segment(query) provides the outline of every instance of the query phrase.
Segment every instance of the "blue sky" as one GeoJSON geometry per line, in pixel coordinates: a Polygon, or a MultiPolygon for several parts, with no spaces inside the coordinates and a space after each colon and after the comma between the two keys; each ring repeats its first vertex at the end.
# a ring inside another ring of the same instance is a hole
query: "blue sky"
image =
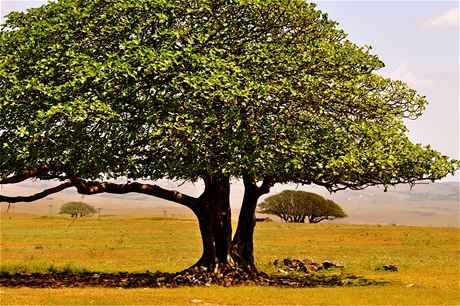
{"type": "MultiPolygon", "coordinates": [[[[415,121],[406,122],[410,131],[409,136],[413,142],[432,145],[432,147],[453,158],[460,159],[459,152],[459,7],[459,1],[329,1],[316,1],[318,9],[328,13],[329,17],[339,23],[339,27],[349,34],[349,39],[358,45],[371,45],[373,53],[377,54],[387,67],[378,72],[385,76],[404,81],[421,94],[427,96],[429,104],[423,116],[415,121]]],[[[21,10],[42,5],[48,1],[30,0],[1,0],[1,17],[13,10],[21,10]]],[[[452,176],[445,180],[454,180],[452,176]]],[[[455,180],[459,179],[457,174],[455,180]]]]}
{"type": "Polygon", "coordinates": [[[327,13],[331,19],[339,22],[339,27],[349,34],[348,38],[353,42],[359,45],[371,45],[373,53],[378,55],[387,67],[378,72],[385,76],[404,81],[421,94],[426,96],[429,103],[423,115],[415,121],[410,121],[406,124],[410,131],[409,136],[413,142],[432,145],[436,149],[453,158],[459,159],[459,1],[317,1],[317,8],[327,13]]]}

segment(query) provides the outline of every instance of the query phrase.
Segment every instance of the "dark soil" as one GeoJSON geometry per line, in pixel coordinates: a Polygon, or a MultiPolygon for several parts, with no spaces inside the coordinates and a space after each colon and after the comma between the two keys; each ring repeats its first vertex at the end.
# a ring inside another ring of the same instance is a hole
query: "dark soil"
{"type": "Polygon", "coordinates": [[[279,276],[270,276],[264,273],[255,276],[230,274],[224,275],[213,275],[191,270],[187,270],[182,272],[174,274],[164,273],[159,272],[131,273],[122,272],[116,273],[98,273],[94,272],[72,273],[52,273],[14,274],[4,273],[0,275],[0,286],[9,287],[52,288],[71,288],[94,287],[117,288],[144,288],[149,287],[153,288],[166,287],[193,286],[208,286],[212,284],[222,286],[247,285],[272,286],[285,287],[319,287],[352,286],[384,285],[385,283],[367,279],[351,275],[324,275],[313,273],[305,275],[294,274],[279,276]]]}

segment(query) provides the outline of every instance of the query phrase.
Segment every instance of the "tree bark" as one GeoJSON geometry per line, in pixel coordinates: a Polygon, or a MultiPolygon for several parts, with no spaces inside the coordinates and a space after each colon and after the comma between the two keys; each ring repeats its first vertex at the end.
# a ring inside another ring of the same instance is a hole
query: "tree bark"
{"type": "Polygon", "coordinates": [[[232,231],[230,201],[230,183],[229,178],[215,178],[207,177],[205,180],[205,190],[199,199],[199,202],[193,210],[198,219],[202,240],[203,248],[203,252],[201,257],[193,267],[199,267],[215,273],[221,273],[230,265],[234,264],[231,252],[231,239],[232,231]]]}
{"type": "Polygon", "coordinates": [[[258,187],[254,178],[249,175],[243,175],[243,179],[245,190],[237,228],[232,243],[232,247],[235,258],[242,267],[248,272],[257,274],[257,269],[254,262],[254,247],[253,243],[254,239],[254,231],[256,224],[256,219],[255,214],[258,200],[260,196],[269,192],[270,188],[273,184],[272,178],[266,178],[260,187],[258,187]]]}
{"type": "Polygon", "coordinates": [[[238,225],[234,236],[232,244],[233,251],[237,257],[239,264],[244,266],[249,271],[256,273],[258,272],[254,263],[254,257],[253,253],[254,247],[253,245],[254,231],[256,224],[255,212],[258,200],[260,196],[257,191],[257,186],[252,184],[245,183],[245,190],[238,221],[238,225]]]}
{"type": "Polygon", "coordinates": [[[192,268],[202,268],[208,271],[219,274],[231,271],[233,272],[237,271],[246,273],[250,275],[257,275],[258,273],[254,261],[254,248],[253,244],[254,230],[256,224],[255,213],[257,202],[260,196],[268,192],[271,185],[270,181],[264,181],[261,187],[257,186],[255,181],[249,176],[244,176],[245,191],[236,231],[232,241],[232,231],[230,201],[230,183],[229,178],[212,178],[209,176],[204,176],[205,190],[199,199],[199,203],[193,211],[194,211],[198,219],[202,238],[203,250],[202,256],[192,268]]]}

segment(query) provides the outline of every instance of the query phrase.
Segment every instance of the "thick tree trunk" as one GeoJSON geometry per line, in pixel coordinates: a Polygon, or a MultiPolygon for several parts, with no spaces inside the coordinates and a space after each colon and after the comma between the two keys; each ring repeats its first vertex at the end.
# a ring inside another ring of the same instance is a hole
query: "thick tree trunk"
{"type": "Polygon", "coordinates": [[[215,274],[223,274],[231,272],[242,272],[251,275],[256,275],[258,274],[254,261],[253,248],[254,229],[256,224],[255,213],[258,199],[263,194],[268,192],[270,186],[267,182],[263,187],[258,187],[252,179],[245,177],[245,191],[237,228],[236,232],[232,241],[232,231],[230,201],[230,183],[229,178],[213,178],[209,176],[204,178],[205,184],[205,190],[199,199],[199,203],[192,208],[198,219],[202,238],[203,250],[202,256],[192,268],[199,268],[215,274]]]}
{"type": "Polygon", "coordinates": [[[199,204],[195,207],[194,211],[198,219],[202,238],[203,248],[202,256],[194,266],[206,269],[215,273],[220,273],[230,265],[234,265],[231,250],[231,237],[232,231],[230,201],[230,183],[228,178],[210,179],[205,180],[206,185],[204,193],[200,198],[199,204]]]}

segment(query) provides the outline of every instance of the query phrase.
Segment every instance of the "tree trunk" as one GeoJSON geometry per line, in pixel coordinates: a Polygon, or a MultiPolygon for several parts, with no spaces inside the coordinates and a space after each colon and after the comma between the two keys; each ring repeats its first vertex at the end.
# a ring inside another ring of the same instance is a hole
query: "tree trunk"
{"type": "Polygon", "coordinates": [[[198,219],[203,245],[203,252],[201,257],[193,267],[199,267],[215,273],[221,273],[224,269],[233,264],[233,259],[231,255],[231,236],[232,232],[230,202],[230,183],[228,178],[213,179],[205,180],[206,185],[204,193],[200,198],[199,204],[195,207],[194,211],[198,219]]]}
{"type": "Polygon", "coordinates": [[[204,177],[205,185],[205,189],[197,204],[193,206],[193,210],[198,219],[202,239],[203,251],[201,258],[190,269],[197,268],[214,274],[217,276],[232,273],[243,273],[254,276],[259,275],[254,263],[253,246],[254,229],[256,224],[255,213],[258,199],[263,194],[268,192],[267,188],[258,187],[252,180],[245,180],[245,191],[237,228],[232,242],[232,230],[230,200],[230,180],[226,177],[215,178],[210,176],[204,177]]]}
{"type": "Polygon", "coordinates": [[[240,212],[237,229],[233,239],[233,252],[236,260],[247,272],[257,274],[257,269],[255,265],[253,252],[254,248],[253,242],[254,238],[254,231],[256,224],[256,219],[255,214],[258,200],[261,195],[268,193],[273,183],[271,178],[266,178],[260,187],[258,187],[253,177],[244,174],[243,179],[245,190],[242,205],[240,212]]]}
{"type": "Polygon", "coordinates": [[[248,271],[254,273],[258,273],[255,265],[253,252],[254,248],[253,243],[254,233],[254,229],[256,225],[255,211],[256,211],[257,202],[260,196],[257,190],[257,186],[251,185],[245,186],[245,190],[242,204],[239,216],[238,225],[233,240],[233,251],[240,265],[241,265],[248,271]]]}

